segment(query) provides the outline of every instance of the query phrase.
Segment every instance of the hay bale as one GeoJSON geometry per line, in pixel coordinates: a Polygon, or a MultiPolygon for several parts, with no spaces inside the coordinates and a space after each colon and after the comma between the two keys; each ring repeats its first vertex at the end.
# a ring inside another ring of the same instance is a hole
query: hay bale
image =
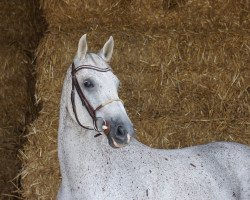
{"type": "Polygon", "coordinates": [[[1,114],[0,125],[7,127],[20,127],[25,125],[28,120],[27,117],[33,115],[31,110],[32,98],[34,99],[32,92],[34,81],[34,71],[32,62],[34,62],[34,52],[45,26],[44,22],[39,14],[38,1],[36,0],[27,0],[23,1],[21,0],[9,1],[0,1],[0,7],[1,11],[0,16],[1,23],[0,36],[0,40],[1,44],[0,51],[1,64],[0,68],[2,73],[0,75],[0,101],[1,109],[0,107],[1,114]]]}
{"type": "Polygon", "coordinates": [[[34,81],[34,71],[32,62],[34,61],[34,50],[37,45],[42,32],[44,29],[44,23],[42,19],[39,15],[38,3],[36,0],[27,0],[23,1],[19,0],[11,1],[0,1],[0,7],[1,11],[0,18],[1,22],[0,37],[1,45],[0,52],[1,64],[0,68],[2,73],[0,75],[0,110],[1,116],[0,123],[1,127],[10,127],[16,129],[15,127],[22,127],[29,121],[28,116],[32,116],[33,111],[31,109],[34,99],[32,92],[34,81]]]}
{"type": "Polygon", "coordinates": [[[17,0],[11,1],[5,0],[0,2],[0,11],[1,9],[0,18],[1,23],[0,26],[0,38],[1,44],[16,43],[24,47],[25,51],[35,48],[41,34],[44,29],[44,25],[38,26],[38,24],[43,24],[37,21],[41,22],[42,20],[38,6],[38,0],[17,0]]]}
{"type": "Polygon", "coordinates": [[[0,49],[0,71],[2,72],[0,76],[0,147],[0,185],[1,189],[0,194],[0,199],[13,199],[17,195],[19,186],[18,179],[14,179],[21,167],[20,159],[17,156],[18,150],[21,146],[22,138],[22,133],[25,129],[25,125],[32,111],[31,98],[28,91],[29,87],[27,82],[27,78],[30,74],[28,66],[31,65],[31,59],[20,50],[18,46],[14,45],[2,45],[0,49]]]}
{"type": "Polygon", "coordinates": [[[56,27],[66,31],[69,29],[73,29],[77,27],[81,27],[84,25],[86,27],[90,25],[94,28],[100,25],[115,24],[119,24],[119,26],[134,26],[135,24],[138,26],[143,26],[146,24],[153,23],[155,24],[165,22],[167,21],[166,14],[169,10],[173,8],[182,6],[186,0],[152,0],[148,1],[136,0],[131,1],[103,0],[95,1],[87,0],[75,0],[71,1],[65,0],[61,0],[56,2],[51,0],[41,0],[41,7],[43,8],[46,19],[50,27],[56,27]]]}
{"type": "Polygon", "coordinates": [[[27,67],[31,65],[31,59],[21,51],[18,46],[14,45],[5,45],[0,48],[0,68],[1,72],[0,79],[0,116],[0,123],[1,127],[9,128],[14,129],[20,129],[25,125],[26,117],[31,111],[30,106],[31,102],[31,98],[28,92],[29,88],[27,79],[32,70],[27,67]]]}
{"type": "Polygon", "coordinates": [[[23,133],[26,128],[25,126],[33,119],[36,114],[36,110],[34,92],[34,66],[32,63],[34,58],[33,54],[44,27],[39,14],[39,10],[37,5],[38,1],[36,0],[18,0],[10,1],[6,0],[0,2],[0,10],[1,8],[0,18],[1,22],[0,27],[0,40],[1,44],[0,51],[0,68],[1,72],[0,77],[0,189],[0,199],[14,199],[19,198],[20,187],[18,174],[21,167],[21,162],[18,156],[18,152],[21,147],[24,140],[23,137],[23,133]]]}
{"type": "Polygon", "coordinates": [[[211,30],[232,28],[236,29],[241,28],[246,30],[249,25],[249,19],[248,12],[250,8],[248,0],[244,0],[239,2],[231,0],[226,2],[222,0],[213,1],[211,0],[206,0],[202,1],[198,0],[152,0],[148,1],[136,0],[131,1],[103,0],[95,1],[87,0],[71,0],[73,1],[63,0],[56,1],[50,0],[41,0],[41,6],[44,11],[44,15],[50,27],[65,31],[81,28],[85,26],[85,30],[91,27],[95,29],[100,26],[109,26],[111,23],[114,29],[121,27],[139,28],[148,30],[149,29],[153,30],[156,35],[160,29],[161,30],[176,29],[176,23],[178,22],[178,27],[192,29],[189,31],[197,32],[211,30]]]}
{"type": "MultiPolygon", "coordinates": [[[[149,32],[145,33],[132,29],[123,29],[114,33],[109,27],[88,32],[88,41],[92,51],[97,51],[109,35],[113,34],[115,41],[115,51],[111,66],[122,82],[121,96],[136,128],[140,140],[149,145],[164,148],[175,148],[205,143],[218,140],[236,141],[250,145],[249,130],[249,99],[248,94],[249,86],[248,67],[249,58],[247,46],[250,40],[249,36],[246,32],[236,31],[225,37],[225,33],[217,32],[213,34],[193,34],[183,35],[183,32],[178,32],[166,34],[155,37],[149,32]]],[[[41,198],[48,199],[54,199],[59,185],[59,168],[57,158],[57,134],[60,94],[64,75],[73,58],[79,38],[84,31],[75,30],[70,33],[53,32],[46,35],[38,49],[37,72],[38,76],[37,87],[37,95],[44,105],[39,117],[32,126],[30,131],[29,142],[25,147],[23,159],[24,167],[22,183],[24,188],[23,192],[24,198],[31,199],[41,198]]]]}
{"type": "Polygon", "coordinates": [[[18,179],[16,178],[17,174],[21,167],[19,158],[17,158],[18,150],[21,146],[21,140],[18,136],[17,138],[17,132],[15,135],[13,130],[5,129],[0,126],[0,159],[1,157],[0,167],[1,171],[0,172],[0,184],[1,188],[0,195],[0,199],[5,200],[11,200],[18,196],[19,188],[20,187],[18,179]]]}

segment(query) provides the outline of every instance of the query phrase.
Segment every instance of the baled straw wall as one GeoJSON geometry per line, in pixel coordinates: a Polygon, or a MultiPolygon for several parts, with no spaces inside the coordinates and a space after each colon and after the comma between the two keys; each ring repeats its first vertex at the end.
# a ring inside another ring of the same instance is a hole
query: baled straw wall
{"type": "Polygon", "coordinates": [[[0,154],[1,159],[0,166],[1,170],[0,175],[0,190],[1,188],[0,199],[3,200],[14,199],[14,196],[16,196],[19,189],[18,186],[18,180],[14,179],[20,169],[20,160],[17,160],[18,148],[20,148],[20,144],[19,139],[18,137],[13,137],[13,131],[11,131],[7,129],[0,128],[0,147],[1,145],[0,154]]]}
{"type": "Polygon", "coordinates": [[[101,0],[97,1],[87,0],[75,0],[71,1],[67,0],[61,0],[57,1],[49,0],[40,0],[41,6],[45,15],[46,20],[51,28],[56,28],[67,32],[71,29],[76,29],[79,27],[92,27],[94,30],[98,25],[117,24],[121,27],[130,27],[135,28],[142,27],[151,30],[157,29],[155,33],[157,33],[159,29],[166,30],[169,26],[173,29],[181,28],[179,29],[187,28],[193,31],[227,29],[236,29],[238,28],[247,29],[249,25],[249,0],[234,1],[230,0],[226,2],[223,0],[218,0],[214,1],[208,0],[201,1],[193,0],[130,0],[125,1],[109,0],[101,0]]]}
{"type": "Polygon", "coordinates": [[[160,7],[148,6],[138,1],[129,1],[132,5],[125,3],[118,7],[111,1],[97,1],[101,4],[96,7],[85,1],[60,1],[55,5],[51,0],[43,0],[42,4],[50,29],[40,44],[37,53],[37,94],[43,105],[40,115],[32,125],[24,151],[23,158],[24,167],[23,172],[23,196],[28,199],[54,199],[58,189],[60,178],[57,156],[57,134],[60,94],[64,76],[71,62],[77,47],[78,40],[82,34],[88,33],[89,46],[92,52],[99,50],[110,35],[115,37],[115,51],[111,65],[122,82],[121,96],[137,130],[138,138],[143,142],[151,146],[162,148],[175,148],[205,143],[219,140],[234,141],[250,145],[249,116],[249,49],[250,37],[248,33],[249,27],[247,13],[250,7],[243,2],[237,3],[230,1],[225,2],[221,1],[180,1],[167,8],[163,1],[156,1],[160,7]],[[140,12],[133,11],[133,5],[140,5],[140,12]],[[154,20],[157,13],[163,13],[158,21],[154,20]],[[103,8],[102,3],[108,7],[108,12],[103,8]],[[124,7],[132,9],[125,12],[124,7]],[[56,12],[49,12],[55,8],[56,12]],[[100,15],[103,11],[107,15],[100,15]],[[146,20],[140,23],[141,18],[146,20]]]}
{"type": "Polygon", "coordinates": [[[27,64],[30,64],[30,60],[28,56],[23,53],[16,45],[5,45],[0,50],[0,68],[1,72],[0,79],[0,86],[1,90],[0,97],[0,109],[1,117],[0,121],[1,127],[9,128],[13,130],[21,128],[25,123],[25,116],[27,112],[29,112],[30,97],[28,95],[28,91],[27,76],[29,73],[27,66],[27,64]]]}
{"type": "MultiPolygon", "coordinates": [[[[131,17],[133,17],[133,23],[140,21],[137,24],[141,25],[150,21],[161,20],[160,15],[164,15],[164,11],[161,8],[165,1],[161,0],[142,1],[140,0],[116,1],[118,0],[104,0],[96,1],[88,0],[84,1],[80,0],[68,1],[61,0],[56,2],[52,0],[41,0],[41,5],[44,11],[46,19],[50,27],[59,27],[61,29],[66,31],[83,25],[83,24],[90,23],[94,27],[99,24],[103,24],[110,23],[114,24],[117,23],[122,23],[126,25],[131,24],[131,17]]],[[[173,0],[176,2],[181,0],[173,0]]]]}
{"type": "Polygon", "coordinates": [[[42,20],[39,12],[38,5],[38,0],[10,0],[12,1],[5,0],[0,1],[0,11],[1,9],[0,18],[1,23],[0,26],[0,33],[1,37],[0,38],[1,44],[9,44],[16,43],[21,46],[23,50],[30,51],[34,51],[34,49],[37,45],[41,34],[44,28],[40,21],[42,20]]]}
{"type": "Polygon", "coordinates": [[[1,24],[0,38],[1,44],[0,52],[1,60],[1,98],[0,103],[3,110],[0,114],[9,115],[1,118],[10,122],[12,126],[19,125],[24,125],[24,116],[30,103],[29,98],[27,93],[30,86],[27,82],[27,79],[30,79],[33,72],[31,64],[32,60],[32,54],[38,42],[40,33],[42,28],[38,28],[38,24],[36,15],[37,13],[37,9],[35,3],[37,1],[23,1],[17,0],[15,1],[1,1],[0,6],[1,12],[0,16],[1,24]],[[8,114],[6,114],[6,110],[8,110],[8,114]]]}
{"type": "Polygon", "coordinates": [[[35,113],[34,99],[32,90],[34,90],[34,80],[33,57],[34,49],[37,45],[42,27],[38,22],[38,16],[37,1],[35,0],[29,1],[18,0],[12,1],[5,0],[0,2],[0,7],[1,11],[0,16],[1,23],[0,26],[0,40],[1,44],[0,51],[0,132],[0,199],[14,199],[18,194],[20,187],[18,175],[21,167],[21,161],[18,156],[18,152],[22,145],[23,140],[23,134],[25,131],[25,126],[32,120],[35,113]]]}
{"type": "Polygon", "coordinates": [[[17,157],[18,149],[21,145],[20,143],[21,139],[20,135],[24,130],[24,125],[26,120],[26,116],[30,111],[29,105],[31,101],[28,95],[28,89],[26,77],[27,73],[27,64],[30,63],[30,59],[25,55],[14,45],[10,46],[9,45],[0,49],[0,68],[1,72],[0,79],[0,144],[0,184],[1,190],[0,195],[0,199],[4,199],[9,198],[5,194],[11,194],[13,190],[18,190],[14,185],[18,185],[18,180],[13,180],[17,174],[20,169],[20,161],[17,157]]]}

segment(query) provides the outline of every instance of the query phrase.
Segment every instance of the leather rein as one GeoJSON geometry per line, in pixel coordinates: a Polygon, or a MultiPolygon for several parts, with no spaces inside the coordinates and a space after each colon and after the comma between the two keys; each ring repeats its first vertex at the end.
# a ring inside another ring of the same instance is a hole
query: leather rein
{"type": "Polygon", "coordinates": [[[119,99],[113,99],[101,104],[95,108],[93,108],[93,107],[87,99],[82,90],[77,79],[76,75],[78,71],[85,69],[89,69],[94,70],[100,72],[106,72],[111,71],[111,68],[100,68],[95,66],[89,65],[82,65],[75,67],[74,61],[72,64],[71,77],[72,75],[72,84],[71,99],[73,111],[77,122],[82,128],[89,130],[94,130],[99,133],[95,135],[95,137],[100,136],[102,132],[106,134],[107,136],[110,132],[110,124],[102,118],[98,117],[96,117],[96,112],[105,106],[115,101],[119,101],[123,101],[119,99]],[[82,125],[82,124],[79,120],[76,109],[75,100],[75,89],[78,94],[82,103],[82,104],[87,110],[93,121],[93,128],[86,126],[82,125]],[[97,122],[98,118],[102,120],[102,130],[98,130],[99,127],[97,127],[97,122]]]}

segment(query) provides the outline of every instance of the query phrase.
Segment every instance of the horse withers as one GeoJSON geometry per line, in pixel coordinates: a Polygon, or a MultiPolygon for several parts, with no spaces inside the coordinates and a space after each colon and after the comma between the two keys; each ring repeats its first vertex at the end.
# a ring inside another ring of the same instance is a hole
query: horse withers
{"type": "Polygon", "coordinates": [[[77,199],[88,200],[144,200],[148,199],[157,200],[233,200],[237,199],[244,200],[250,200],[250,147],[238,143],[220,142],[180,149],[170,150],[154,149],[144,145],[135,139],[133,126],[118,95],[119,80],[113,73],[108,63],[112,57],[114,42],[111,36],[98,54],[87,53],[87,46],[86,35],[83,35],[79,41],[77,54],[67,72],[62,92],[60,110],[60,119],[58,137],[58,150],[62,180],[57,199],[62,200],[73,200],[77,199]]]}

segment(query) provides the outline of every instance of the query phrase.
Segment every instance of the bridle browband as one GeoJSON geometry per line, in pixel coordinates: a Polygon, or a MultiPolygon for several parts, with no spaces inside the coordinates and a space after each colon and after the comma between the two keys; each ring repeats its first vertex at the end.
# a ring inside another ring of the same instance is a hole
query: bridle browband
{"type": "Polygon", "coordinates": [[[107,135],[109,134],[110,130],[110,124],[102,118],[96,117],[96,112],[105,106],[115,101],[122,101],[123,100],[117,99],[110,100],[98,106],[94,109],[85,96],[82,91],[78,81],[76,75],[77,72],[83,69],[89,69],[94,70],[100,72],[106,72],[111,71],[111,68],[100,68],[95,66],[89,65],[82,65],[75,67],[74,61],[72,64],[71,77],[72,75],[72,85],[71,98],[72,106],[76,121],[83,128],[89,130],[94,130],[98,132],[99,133],[95,135],[95,137],[101,135],[101,132],[103,132],[107,135]],[[86,126],[82,125],[80,121],[79,120],[76,109],[75,100],[75,88],[81,100],[82,104],[87,110],[89,114],[93,120],[93,128],[86,126]],[[97,123],[98,118],[102,120],[102,130],[98,130],[97,123]]]}

